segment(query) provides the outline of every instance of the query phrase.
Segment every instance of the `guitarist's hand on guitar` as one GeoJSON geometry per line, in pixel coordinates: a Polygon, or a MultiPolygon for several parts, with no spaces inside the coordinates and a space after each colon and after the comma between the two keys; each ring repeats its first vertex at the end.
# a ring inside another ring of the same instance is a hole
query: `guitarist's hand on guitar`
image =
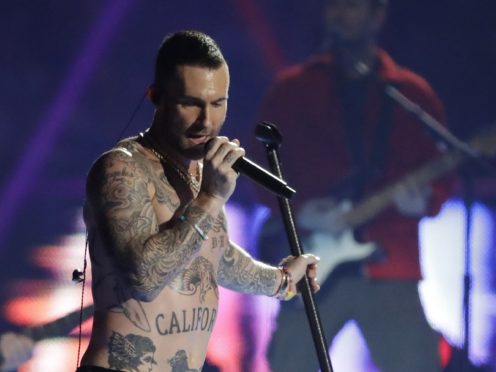
{"type": "Polygon", "coordinates": [[[34,342],[31,338],[18,333],[8,332],[0,335],[0,372],[15,370],[23,363],[30,359],[32,355],[34,346],[34,342]]]}
{"type": "Polygon", "coordinates": [[[411,183],[405,183],[400,187],[398,188],[393,198],[395,206],[400,213],[406,216],[419,217],[426,215],[428,211],[429,202],[432,194],[432,190],[430,186],[427,185],[421,186],[411,183]]]}
{"type": "Polygon", "coordinates": [[[297,219],[300,226],[311,231],[325,231],[331,233],[337,233],[345,230],[346,225],[342,217],[344,212],[346,212],[351,207],[350,203],[343,202],[339,204],[332,198],[320,198],[318,199],[313,199],[305,203],[300,209],[297,215],[297,219]]]}
{"type": "MultiPolygon", "coordinates": [[[[312,254],[304,254],[298,257],[292,256],[288,256],[281,261],[281,266],[285,268],[291,275],[291,279],[289,286],[289,293],[298,294],[297,283],[303,278],[305,274],[308,274],[309,281],[311,286],[312,292],[316,293],[320,288],[317,278],[317,265],[320,259],[320,258],[312,254]]],[[[288,299],[292,297],[291,295],[288,299]]]]}

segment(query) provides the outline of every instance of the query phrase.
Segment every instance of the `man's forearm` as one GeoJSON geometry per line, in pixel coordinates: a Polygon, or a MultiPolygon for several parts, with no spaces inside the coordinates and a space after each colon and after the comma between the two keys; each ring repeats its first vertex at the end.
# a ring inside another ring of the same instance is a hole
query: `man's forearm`
{"type": "Polygon", "coordinates": [[[249,255],[234,243],[230,242],[230,245],[221,260],[218,272],[218,279],[220,284],[225,287],[240,292],[261,295],[273,296],[276,292],[281,280],[281,273],[279,269],[255,260],[249,255]]]}
{"type": "Polygon", "coordinates": [[[145,301],[151,301],[164,287],[172,282],[176,276],[190,260],[193,255],[198,252],[214,223],[214,214],[219,212],[219,208],[210,206],[204,199],[192,204],[185,212],[181,219],[173,228],[160,231],[145,241],[142,251],[134,259],[134,268],[131,278],[136,296],[145,301]]]}

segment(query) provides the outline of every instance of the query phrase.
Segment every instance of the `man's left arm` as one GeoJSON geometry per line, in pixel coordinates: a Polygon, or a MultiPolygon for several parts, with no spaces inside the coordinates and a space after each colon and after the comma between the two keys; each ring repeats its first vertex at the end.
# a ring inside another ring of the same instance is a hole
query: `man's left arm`
{"type": "MultiPolygon", "coordinates": [[[[240,247],[231,241],[229,245],[220,261],[218,271],[218,278],[219,284],[226,288],[240,292],[259,295],[274,296],[280,287],[283,280],[283,271],[279,268],[265,264],[256,260],[240,247]]],[[[296,285],[307,272],[310,277],[313,291],[316,292],[319,288],[316,277],[317,275],[317,267],[318,258],[308,253],[297,258],[291,257],[285,259],[284,262],[285,269],[291,277],[290,291],[296,292],[296,285]]]]}

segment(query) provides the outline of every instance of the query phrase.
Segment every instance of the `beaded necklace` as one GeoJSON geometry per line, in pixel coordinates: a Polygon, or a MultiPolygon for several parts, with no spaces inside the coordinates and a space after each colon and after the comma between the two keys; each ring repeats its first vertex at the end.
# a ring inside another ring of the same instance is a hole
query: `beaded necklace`
{"type": "Polygon", "coordinates": [[[188,172],[174,160],[165,154],[159,151],[154,141],[147,132],[138,134],[147,144],[150,151],[163,163],[169,164],[172,168],[186,184],[194,190],[194,191],[199,192],[201,184],[199,180],[200,176],[200,170],[198,161],[196,164],[196,175],[193,175],[188,172]]]}

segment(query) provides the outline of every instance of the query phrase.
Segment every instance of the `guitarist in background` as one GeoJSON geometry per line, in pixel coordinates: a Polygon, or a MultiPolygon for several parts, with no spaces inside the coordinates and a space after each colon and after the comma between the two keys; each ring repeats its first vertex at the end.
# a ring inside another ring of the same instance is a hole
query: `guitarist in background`
{"type": "MultiPolygon", "coordinates": [[[[327,0],[325,16],[329,44],[325,51],[283,72],[271,87],[262,107],[260,118],[278,125],[283,137],[282,155],[284,176],[298,192],[293,199],[296,218],[301,232],[304,249],[310,251],[305,239],[321,233],[338,233],[349,227],[339,206],[343,199],[356,203],[395,182],[439,155],[432,137],[414,117],[393,103],[384,93],[385,84],[390,84],[438,120],[444,122],[442,104],[428,83],[417,74],[396,64],[386,52],[376,46],[376,39],[386,17],[387,0],[327,0]]],[[[438,347],[438,336],[428,325],[420,301],[417,285],[420,278],[418,224],[421,217],[435,215],[449,195],[449,180],[420,185],[410,181],[395,192],[389,207],[354,231],[354,237],[361,242],[375,242],[381,249],[381,259],[371,259],[373,254],[368,255],[359,263],[353,258],[335,270],[316,297],[326,337],[329,343],[348,320],[355,320],[365,339],[376,367],[385,372],[433,372],[441,369],[438,347]]],[[[272,371],[317,371],[318,364],[303,308],[283,303],[268,353],[272,371]]],[[[281,219],[274,199],[260,194],[261,200],[271,208],[273,216],[263,227],[259,239],[259,252],[264,260],[275,262],[288,253],[275,251],[285,237],[273,227],[281,219]]],[[[255,148],[262,163],[266,158],[259,143],[255,148]]],[[[321,272],[326,253],[321,251],[319,267],[321,272]]],[[[335,247],[331,244],[325,250],[330,255],[335,247]]]]}

